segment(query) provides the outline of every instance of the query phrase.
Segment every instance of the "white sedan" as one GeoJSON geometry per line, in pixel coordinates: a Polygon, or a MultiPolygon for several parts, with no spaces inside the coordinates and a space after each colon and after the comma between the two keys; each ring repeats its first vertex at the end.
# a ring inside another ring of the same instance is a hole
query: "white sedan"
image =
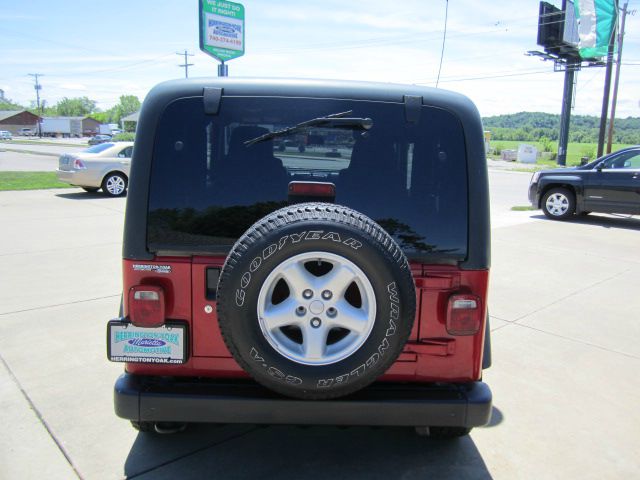
{"type": "Polygon", "coordinates": [[[58,179],[62,182],[81,187],[88,192],[94,192],[100,189],[108,196],[121,196],[126,194],[130,169],[130,165],[133,148],[133,142],[109,142],[92,146],[78,153],[61,155],[59,159],[59,166],[56,172],[58,179]]]}

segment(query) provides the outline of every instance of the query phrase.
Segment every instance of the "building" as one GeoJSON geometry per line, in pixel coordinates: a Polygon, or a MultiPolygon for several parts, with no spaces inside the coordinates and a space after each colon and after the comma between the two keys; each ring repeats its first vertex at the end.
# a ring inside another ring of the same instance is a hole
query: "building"
{"type": "Polygon", "coordinates": [[[83,136],[91,136],[95,135],[99,133],[100,122],[91,117],[86,117],[82,119],[82,128],[83,136]]]}
{"type": "Polygon", "coordinates": [[[15,135],[19,134],[20,130],[24,128],[29,128],[33,131],[37,131],[39,121],[41,120],[41,117],[25,110],[19,111],[0,111],[0,130],[7,130],[15,135]]]}
{"type": "Polygon", "coordinates": [[[133,132],[136,130],[137,124],[139,117],[140,111],[138,111],[126,116],[121,119],[121,126],[123,131],[129,132],[133,132]]]}

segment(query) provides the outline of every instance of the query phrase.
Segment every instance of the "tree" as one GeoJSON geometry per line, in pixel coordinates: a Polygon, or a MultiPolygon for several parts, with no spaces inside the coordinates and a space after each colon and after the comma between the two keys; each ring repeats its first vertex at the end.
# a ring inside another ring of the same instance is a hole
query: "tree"
{"type": "Polygon", "coordinates": [[[24,107],[16,103],[5,97],[0,101],[0,111],[11,111],[24,110],[24,107]]]}
{"type": "Polygon", "coordinates": [[[86,116],[95,110],[96,106],[96,102],[85,96],[84,97],[70,98],[65,97],[56,104],[57,115],[62,116],[86,116]]]}
{"type": "Polygon", "coordinates": [[[110,109],[108,110],[109,118],[112,123],[119,123],[122,118],[126,116],[139,110],[141,106],[140,100],[136,96],[132,95],[121,95],[119,101],[119,103],[110,109]]]}

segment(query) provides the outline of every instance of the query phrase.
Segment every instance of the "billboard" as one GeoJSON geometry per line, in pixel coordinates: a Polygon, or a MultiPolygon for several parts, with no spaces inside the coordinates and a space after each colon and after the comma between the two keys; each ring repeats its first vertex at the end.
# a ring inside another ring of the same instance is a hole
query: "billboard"
{"type": "Polygon", "coordinates": [[[616,0],[575,0],[575,12],[578,19],[579,47],[580,56],[583,58],[595,58],[602,57],[607,55],[608,46],[612,36],[615,35],[617,19],[617,4],[616,0]]]}
{"type": "Polygon", "coordinates": [[[245,46],[244,11],[244,6],[238,3],[221,0],[199,0],[200,32],[200,49],[206,53],[222,62],[224,62],[243,55],[245,46]]]}

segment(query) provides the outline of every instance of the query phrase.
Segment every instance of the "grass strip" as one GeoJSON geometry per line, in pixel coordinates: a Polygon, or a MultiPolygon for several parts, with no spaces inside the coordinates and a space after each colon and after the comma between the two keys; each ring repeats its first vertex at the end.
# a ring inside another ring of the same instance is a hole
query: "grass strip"
{"type": "Polygon", "coordinates": [[[22,190],[50,189],[55,188],[70,188],[69,184],[59,182],[55,172],[39,172],[7,171],[5,172],[0,172],[0,191],[22,190]]]}
{"type": "Polygon", "coordinates": [[[511,210],[514,211],[530,211],[537,210],[537,209],[530,205],[525,205],[527,206],[515,206],[511,207],[511,210]]]}

